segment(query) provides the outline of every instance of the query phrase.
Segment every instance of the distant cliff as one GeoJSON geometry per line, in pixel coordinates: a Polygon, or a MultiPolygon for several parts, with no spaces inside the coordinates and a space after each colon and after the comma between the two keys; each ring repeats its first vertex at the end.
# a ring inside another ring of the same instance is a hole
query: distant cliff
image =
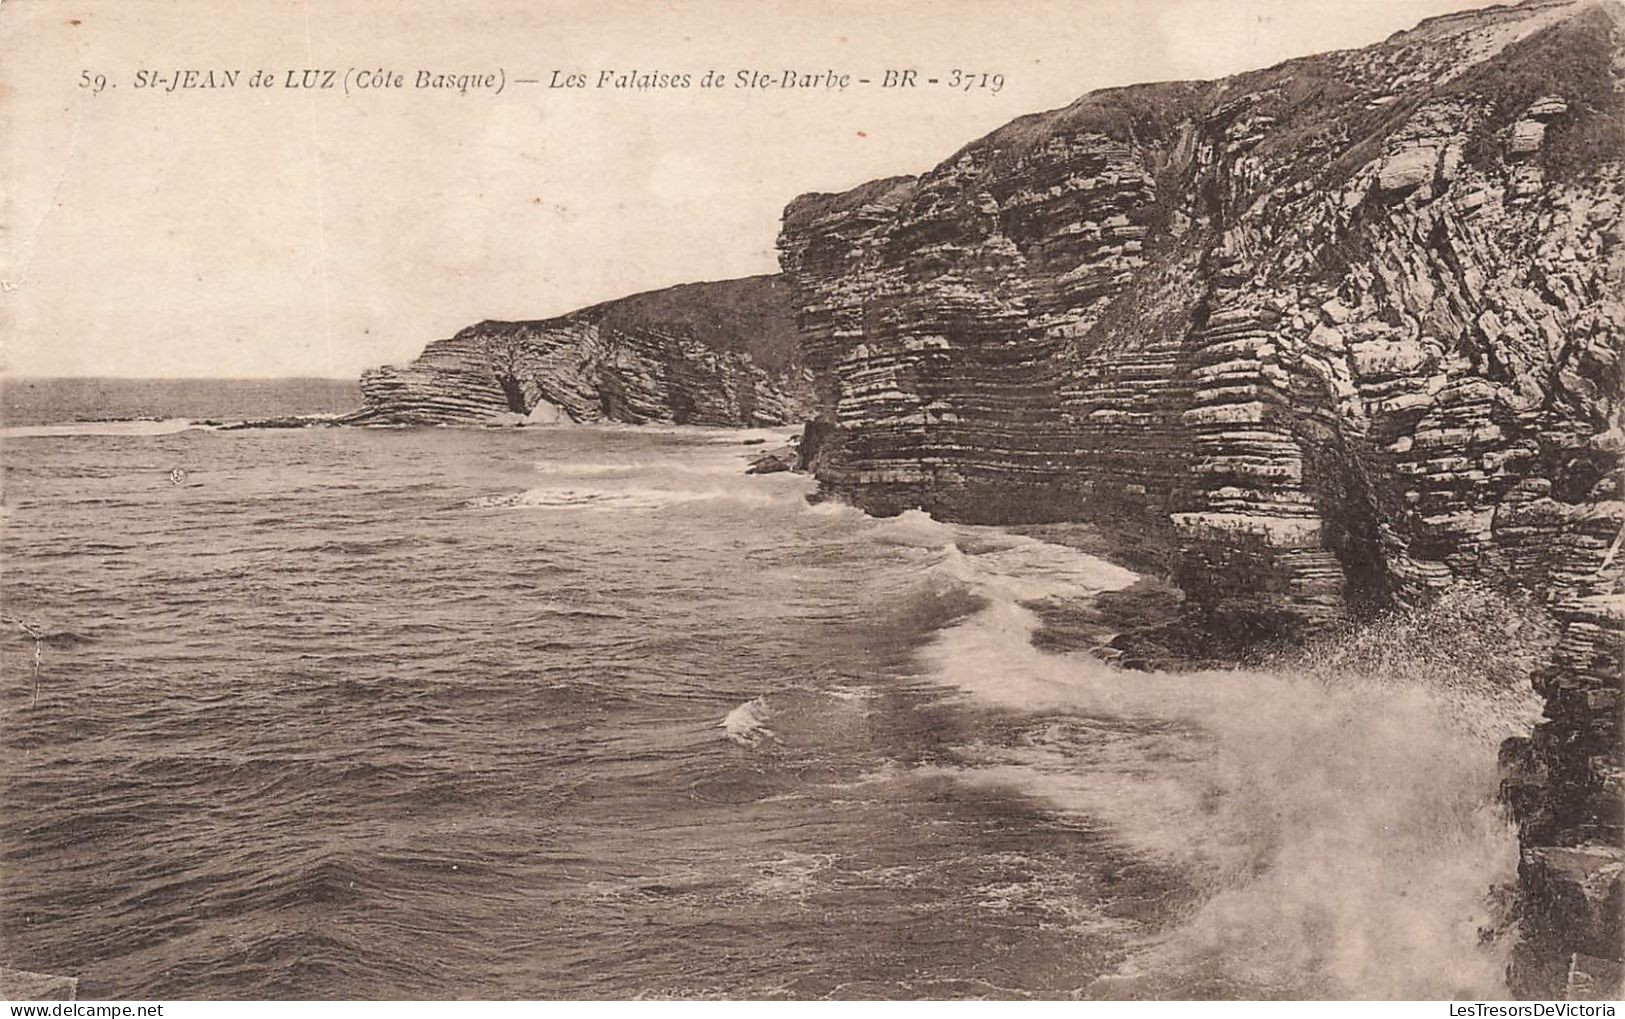
{"type": "Polygon", "coordinates": [[[409,366],[372,368],[361,377],[364,407],[346,420],[352,423],[467,424],[529,416],[540,420],[659,422],[721,426],[749,426],[799,421],[811,411],[809,380],[800,363],[787,282],[775,275],[690,284],[615,300],[552,319],[516,322],[485,321],[430,344],[409,366]]]}
{"type": "Polygon", "coordinates": [[[1095,92],[1063,109],[1022,118],[967,146],[927,173],[796,199],[785,212],[780,247],[817,399],[817,422],[802,443],[824,490],[881,513],[913,507],[972,521],[1091,520],[1160,548],[1199,619],[1215,631],[1263,637],[1298,634],[1380,606],[1419,602],[1463,579],[1526,592],[1549,608],[1563,635],[1550,665],[1533,678],[1548,719],[1507,751],[1507,794],[1522,823],[1526,922],[1534,948],[1514,982],[1528,992],[1619,981],[1622,843],[1619,710],[1625,635],[1621,397],[1625,352],[1625,257],[1621,222],[1625,47],[1616,3],[1536,1],[1433,19],[1367,49],[1322,54],[1216,82],[1155,84],[1095,92]]]}

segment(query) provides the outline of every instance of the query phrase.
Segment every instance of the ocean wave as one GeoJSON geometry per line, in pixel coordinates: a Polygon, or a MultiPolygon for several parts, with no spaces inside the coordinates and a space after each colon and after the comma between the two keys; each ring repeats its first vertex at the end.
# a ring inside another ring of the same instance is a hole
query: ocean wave
{"type": "Polygon", "coordinates": [[[650,472],[666,472],[690,475],[719,476],[733,476],[741,474],[746,457],[741,456],[713,457],[702,462],[687,462],[675,460],[652,461],[642,460],[592,462],[574,461],[541,461],[535,465],[538,472],[542,474],[584,478],[619,477],[646,474],[650,472]]]}
{"type": "Polygon", "coordinates": [[[550,617],[560,617],[576,619],[609,620],[621,620],[629,618],[628,612],[596,606],[588,606],[549,600],[533,606],[533,619],[543,619],[550,617]]]}
{"type": "Polygon", "coordinates": [[[953,543],[959,533],[955,526],[935,520],[929,513],[918,509],[911,509],[892,517],[881,518],[866,535],[868,539],[880,544],[905,546],[932,549],[939,549],[953,543]]]}
{"type": "Polygon", "coordinates": [[[790,852],[776,858],[756,861],[748,865],[756,874],[745,889],[753,897],[774,900],[803,899],[818,889],[822,876],[829,871],[837,858],[835,854],[798,852],[790,852]]]}
{"type": "Polygon", "coordinates": [[[826,696],[844,702],[861,702],[875,699],[879,697],[880,693],[872,687],[863,685],[834,684],[820,692],[826,696]]]}
{"type": "Polygon", "coordinates": [[[629,486],[622,488],[592,487],[539,487],[517,492],[477,497],[464,503],[465,508],[480,509],[523,508],[557,510],[582,509],[605,509],[639,511],[650,511],[681,504],[708,501],[724,501],[753,506],[770,506],[783,500],[771,493],[744,487],[725,489],[667,489],[629,486]]]}
{"type": "Polygon", "coordinates": [[[740,745],[753,747],[759,745],[766,739],[776,739],[776,734],[766,724],[772,712],[763,696],[743,703],[731,710],[719,724],[726,738],[740,745]]]}
{"type": "Polygon", "coordinates": [[[825,498],[816,501],[804,501],[803,511],[811,516],[825,517],[837,520],[867,521],[874,519],[860,509],[837,499],[825,498]]]}
{"type": "Polygon", "coordinates": [[[1067,547],[1014,535],[1009,545],[967,555],[957,543],[944,548],[943,559],[932,568],[935,573],[957,580],[983,596],[1012,603],[1031,602],[1057,598],[1085,598],[1128,587],[1140,578],[1138,574],[1094,556],[1067,547]]]}
{"type": "Polygon", "coordinates": [[[1017,603],[1059,598],[1085,598],[1128,587],[1140,579],[1136,573],[1105,560],[1070,547],[1012,533],[996,527],[953,524],[939,521],[923,510],[914,509],[877,521],[865,536],[877,544],[926,550],[935,554],[927,569],[930,577],[987,598],[1017,603]]]}
{"type": "Polygon", "coordinates": [[[539,461],[534,466],[540,472],[546,474],[561,474],[584,477],[594,477],[613,476],[636,473],[654,466],[664,466],[645,461],[591,462],[563,460],[565,461],[539,461]]]}

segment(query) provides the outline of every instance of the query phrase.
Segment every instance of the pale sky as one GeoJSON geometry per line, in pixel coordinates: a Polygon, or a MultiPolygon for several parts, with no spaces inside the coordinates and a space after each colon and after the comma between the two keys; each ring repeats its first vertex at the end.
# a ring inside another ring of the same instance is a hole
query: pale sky
{"type": "Polygon", "coordinates": [[[783,205],[801,192],[841,190],[876,177],[925,171],[967,142],[1022,114],[1062,106],[1091,89],[1143,81],[1217,77],[1309,53],[1373,43],[1428,16],[1485,5],[1481,0],[801,0],[672,0],[642,3],[522,2],[6,0],[0,6],[0,282],[0,366],[11,375],[204,376],[353,376],[368,365],[409,361],[426,343],[483,318],[534,318],[669,284],[777,271],[774,242],[783,205]],[[853,86],[844,92],[552,90],[511,80],[607,70],[688,73],[828,69],[877,79],[890,67],[945,77],[956,68],[1004,75],[1000,93],[853,86]],[[408,88],[350,94],[280,88],[288,68],[399,70],[408,88]],[[176,68],[244,70],[236,89],[165,92],[135,87],[139,71],[171,76],[176,68]],[[416,72],[497,73],[511,79],[501,96],[415,90],[416,72]],[[247,88],[255,69],[275,70],[279,88],[247,88]],[[113,84],[98,95],[80,86],[83,71],[113,84]]]}

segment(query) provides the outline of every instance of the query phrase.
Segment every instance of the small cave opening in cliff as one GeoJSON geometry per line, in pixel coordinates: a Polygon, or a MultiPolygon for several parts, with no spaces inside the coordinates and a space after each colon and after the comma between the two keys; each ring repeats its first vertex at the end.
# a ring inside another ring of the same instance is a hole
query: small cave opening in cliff
{"type": "Polygon", "coordinates": [[[1578,451],[1563,459],[1552,474],[1551,496],[1560,502],[1572,505],[1578,505],[1596,497],[1600,483],[1612,475],[1625,474],[1618,460],[1605,451],[1578,451]]]}
{"type": "Polygon", "coordinates": [[[673,388],[669,394],[670,413],[673,423],[680,425],[689,424],[695,422],[696,412],[695,403],[690,393],[681,389],[673,388]]]}
{"type": "Polygon", "coordinates": [[[528,414],[530,409],[527,405],[520,380],[512,374],[501,374],[496,377],[502,389],[510,411],[522,415],[528,414]]]}
{"type": "Polygon", "coordinates": [[[1378,479],[1371,477],[1366,463],[1371,453],[1337,427],[1299,420],[1294,427],[1303,456],[1305,481],[1317,495],[1317,503],[1326,526],[1325,545],[1334,553],[1343,571],[1345,605],[1356,618],[1369,618],[1390,605],[1391,592],[1382,552],[1381,520],[1394,518],[1397,507],[1383,505],[1384,491],[1378,479]]]}

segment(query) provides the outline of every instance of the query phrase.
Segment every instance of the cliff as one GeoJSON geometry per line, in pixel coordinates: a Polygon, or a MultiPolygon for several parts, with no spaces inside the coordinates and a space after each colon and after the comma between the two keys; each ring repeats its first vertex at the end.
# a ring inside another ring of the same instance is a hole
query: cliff
{"type": "Polygon", "coordinates": [[[818,407],[802,447],[824,490],[881,514],[918,506],[948,518],[992,522],[1090,520],[1162,550],[1201,626],[1241,637],[1292,636],[1393,604],[1416,604],[1463,580],[1523,592],[1547,606],[1562,632],[1553,660],[1532,679],[1547,708],[1532,737],[1506,747],[1506,796],[1521,824],[1527,950],[1513,979],[1520,994],[1618,986],[1622,871],[1620,693],[1625,637],[1621,404],[1625,279],[1621,210],[1625,132],[1625,20],[1617,3],[1536,1],[1433,19],[1367,49],[1317,55],[1220,81],[1164,83],[1095,92],[1060,110],[1022,118],[968,145],[926,173],[798,199],[786,209],[779,245],[818,407]]]}
{"type": "Polygon", "coordinates": [[[410,366],[373,368],[362,375],[363,408],[346,420],[351,423],[471,424],[520,415],[542,420],[649,422],[727,426],[778,424],[802,419],[810,406],[809,382],[800,364],[787,282],[775,275],[728,281],[690,284],[615,300],[551,319],[519,322],[485,321],[430,344],[410,366]]]}

